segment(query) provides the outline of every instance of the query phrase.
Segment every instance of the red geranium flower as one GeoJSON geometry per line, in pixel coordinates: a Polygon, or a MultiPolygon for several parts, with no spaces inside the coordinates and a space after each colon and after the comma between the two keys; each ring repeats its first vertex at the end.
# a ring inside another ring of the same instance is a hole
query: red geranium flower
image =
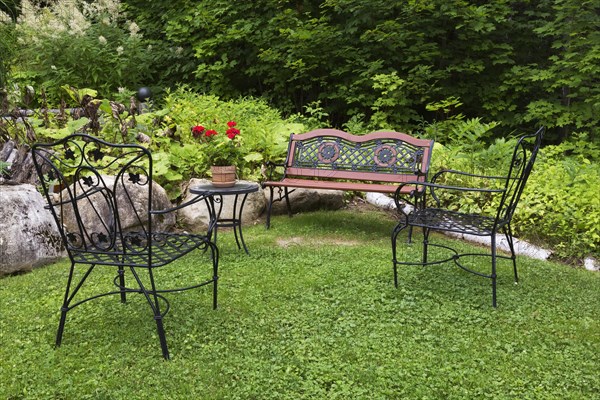
{"type": "Polygon", "coordinates": [[[195,138],[199,137],[205,130],[205,129],[203,126],[199,125],[192,127],[192,134],[194,137],[195,138]]]}
{"type": "Polygon", "coordinates": [[[238,129],[231,127],[226,131],[226,133],[228,138],[231,139],[235,138],[236,135],[240,134],[240,132],[238,129]]]}
{"type": "Polygon", "coordinates": [[[208,128],[200,125],[192,127],[192,132],[195,138],[199,139],[198,141],[201,148],[202,159],[206,164],[216,166],[235,165],[243,167],[245,152],[242,146],[243,142],[240,134],[240,130],[236,128],[238,122],[232,121],[227,122],[227,128],[224,134],[219,134],[216,129],[211,129],[213,124],[218,124],[218,120],[214,120],[208,128]]]}

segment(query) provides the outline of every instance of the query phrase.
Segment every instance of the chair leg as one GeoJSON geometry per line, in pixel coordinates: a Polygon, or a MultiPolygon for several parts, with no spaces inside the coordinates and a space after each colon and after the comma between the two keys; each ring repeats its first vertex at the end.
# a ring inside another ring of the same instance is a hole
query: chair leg
{"type": "Polygon", "coordinates": [[[492,269],[490,277],[492,281],[492,304],[494,308],[497,307],[496,298],[496,287],[497,283],[496,268],[496,236],[494,233],[491,237],[491,243],[492,269]]]}
{"type": "Polygon", "coordinates": [[[392,252],[392,258],[393,268],[394,282],[395,288],[398,288],[397,265],[397,237],[401,231],[407,227],[406,223],[405,221],[397,224],[393,231],[391,236],[392,252]]]}
{"type": "Polygon", "coordinates": [[[120,295],[121,303],[126,303],[125,279],[124,273],[124,269],[120,266],[118,270],[119,279],[120,291],[120,295]]]}
{"type": "Polygon", "coordinates": [[[155,318],[157,326],[157,332],[158,334],[163,356],[165,360],[169,360],[170,359],[170,355],[168,349],[168,345],[167,345],[165,332],[163,324],[163,319],[162,315],[155,315],[154,319],[155,318]]]}
{"type": "Polygon", "coordinates": [[[516,261],[516,256],[514,246],[512,233],[511,228],[509,223],[503,230],[509,246],[511,253],[511,259],[513,264],[514,278],[515,283],[518,283],[519,279],[518,278],[517,266],[516,261]]]}
{"type": "Polygon", "coordinates": [[[75,263],[71,261],[71,265],[68,278],[63,301],[63,304],[61,308],[61,315],[57,332],[55,343],[56,347],[60,346],[62,342],[62,338],[66,321],[66,316],[67,312],[71,309],[70,305],[73,299],[96,265],[94,264],[91,265],[71,293],[71,288],[73,281],[74,271],[75,267],[75,263]]]}
{"type": "Polygon", "coordinates": [[[423,266],[427,263],[428,259],[428,240],[430,232],[430,229],[428,228],[423,227],[423,245],[422,262],[423,266]]]}
{"type": "Polygon", "coordinates": [[[413,243],[412,242],[413,230],[413,226],[410,226],[409,229],[408,237],[407,242],[409,244],[413,243]]]}
{"type": "Polygon", "coordinates": [[[68,308],[63,306],[62,308],[61,306],[61,315],[58,328],[55,343],[56,348],[61,346],[63,333],[66,320],[66,316],[68,309],[68,308]]]}
{"type": "Polygon", "coordinates": [[[213,243],[209,242],[208,244],[211,250],[211,257],[213,261],[213,310],[217,308],[218,302],[218,266],[219,256],[218,247],[213,243]]]}
{"type": "Polygon", "coordinates": [[[158,334],[163,356],[167,361],[170,357],[163,323],[163,315],[160,310],[159,298],[157,294],[152,268],[148,268],[149,277],[150,281],[151,291],[148,291],[138,275],[134,267],[130,267],[131,272],[138,284],[142,293],[150,306],[153,312],[157,327],[157,334],[158,334]]]}

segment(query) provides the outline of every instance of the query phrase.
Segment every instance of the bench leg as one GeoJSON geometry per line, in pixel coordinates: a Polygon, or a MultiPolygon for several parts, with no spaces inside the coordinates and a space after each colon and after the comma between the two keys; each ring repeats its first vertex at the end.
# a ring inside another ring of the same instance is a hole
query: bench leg
{"type": "Polygon", "coordinates": [[[284,189],[286,205],[289,218],[290,217],[292,217],[292,211],[289,199],[289,194],[288,189],[286,186],[284,189]]]}
{"type": "Polygon", "coordinates": [[[270,192],[270,196],[267,208],[266,228],[267,229],[271,228],[270,227],[270,222],[272,207],[274,195],[274,189],[271,185],[269,188],[270,192]]]}

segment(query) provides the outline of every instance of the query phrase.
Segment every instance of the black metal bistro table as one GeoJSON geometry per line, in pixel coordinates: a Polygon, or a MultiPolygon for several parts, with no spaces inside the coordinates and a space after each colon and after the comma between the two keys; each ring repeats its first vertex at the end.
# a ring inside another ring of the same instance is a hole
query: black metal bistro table
{"type": "Polygon", "coordinates": [[[210,231],[214,231],[214,241],[216,244],[217,238],[217,232],[219,227],[233,227],[236,243],[239,250],[243,246],[246,253],[250,254],[244,240],[242,230],[242,213],[248,194],[258,191],[259,185],[256,183],[244,182],[246,183],[237,183],[231,187],[218,187],[211,184],[207,184],[190,187],[191,194],[208,195],[205,200],[208,208],[213,220],[209,222],[214,225],[210,231]],[[231,218],[221,218],[221,213],[223,205],[223,196],[228,196],[231,195],[235,196],[233,205],[231,218]],[[218,211],[215,205],[218,204],[218,211]]]}

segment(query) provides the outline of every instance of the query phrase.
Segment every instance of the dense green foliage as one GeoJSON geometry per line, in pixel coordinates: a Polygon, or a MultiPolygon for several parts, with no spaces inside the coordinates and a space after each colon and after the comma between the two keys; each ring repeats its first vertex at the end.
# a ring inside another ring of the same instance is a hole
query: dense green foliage
{"type": "Polygon", "coordinates": [[[95,88],[104,96],[121,88],[132,91],[141,85],[152,86],[157,93],[185,82],[200,91],[232,99],[247,95],[264,97],[284,113],[302,112],[313,104],[319,104],[334,126],[360,121],[370,129],[393,127],[407,132],[455,114],[452,108],[441,114],[427,106],[457,98],[463,105],[462,110],[468,118],[485,116],[488,121],[498,121],[508,128],[545,125],[550,129],[546,139],[556,143],[583,132],[594,142],[599,142],[600,111],[599,66],[600,48],[600,0],[544,0],[540,1],[506,0],[491,2],[444,1],[323,0],[230,2],[224,0],[153,2],[135,0],[88,2],[77,0],[59,0],[46,10],[24,2],[17,28],[19,40],[19,58],[13,79],[25,85],[45,84],[52,93],[63,84],[95,88]]]}
{"type": "Polygon", "coordinates": [[[565,145],[545,147],[517,212],[515,220],[518,236],[541,239],[545,244],[556,251],[558,255],[566,258],[593,255],[600,258],[600,164],[592,162],[582,154],[564,158],[565,145]]]}
{"type": "MultiPolygon", "coordinates": [[[[0,54],[2,55],[0,58],[0,102],[5,98],[2,94],[5,89],[8,85],[8,75],[14,59],[17,48],[16,41],[15,26],[11,22],[9,15],[0,13],[0,54]]],[[[0,0],[0,5],[4,4],[0,0]]],[[[0,110],[2,109],[2,105],[0,104],[0,110]]],[[[1,11],[4,7],[0,7],[1,11]]]]}
{"type": "Polygon", "coordinates": [[[50,9],[27,2],[23,4],[22,13],[16,26],[18,49],[13,80],[24,85],[31,85],[45,90],[52,104],[57,105],[60,99],[60,86],[73,85],[77,87],[92,87],[98,91],[102,97],[108,97],[119,90],[123,92],[149,84],[154,56],[151,43],[145,40],[140,32],[140,28],[135,22],[127,21],[121,12],[119,2],[114,0],[89,3],[63,0],[54,4],[50,9]]]}
{"type": "MultiPolygon", "coordinates": [[[[0,399],[98,399],[102,398],[205,399],[496,399],[575,400],[595,398],[600,382],[597,370],[600,351],[600,326],[597,296],[600,289],[600,275],[559,264],[519,257],[521,284],[513,285],[511,263],[504,261],[499,264],[499,308],[492,309],[489,281],[466,273],[447,263],[430,268],[408,267],[400,269],[400,288],[394,288],[391,268],[389,234],[396,221],[390,215],[349,211],[302,214],[293,218],[277,217],[268,232],[262,225],[244,227],[251,256],[236,248],[233,234],[219,231],[220,263],[220,302],[217,311],[211,309],[211,289],[206,287],[190,292],[168,295],[172,308],[164,320],[172,361],[163,361],[151,313],[143,297],[131,295],[124,306],[117,297],[100,298],[76,308],[69,316],[61,348],[52,348],[67,271],[66,261],[24,275],[5,278],[0,282],[0,343],[0,399]]],[[[157,283],[169,286],[202,274],[195,254],[173,266],[158,270],[157,283]]],[[[92,291],[111,287],[116,269],[96,270],[89,282],[92,291]]],[[[398,241],[403,256],[420,257],[419,250],[407,245],[404,237],[398,241]]],[[[449,240],[445,243],[472,251],[479,249],[449,240]]]]}
{"type": "Polygon", "coordinates": [[[330,116],[333,124],[340,126],[351,118],[366,120],[374,128],[395,126],[405,130],[414,129],[423,121],[433,121],[444,116],[426,111],[426,105],[454,97],[462,100],[467,117],[483,116],[502,122],[505,126],[544,125],[550,128],[549,139],[562,140],[574,131],[588,132],[592,140],[598,141],[600,94],[598,87],[600,47],[599,1],[562,0],[473,2],[436,0],[432,1],[332,0],[283,2],[275,0],[247,2],[177,0],[168,4],[156,2],[151,5],[139,0],[123,0],[150,37],[165,38],[169,45],[181,47],[188,57],[185,62],[172,63],[181,73],[167,74],[162,78],[189,80],[195,74],[197,89],[233,97],[250,94],[265,96],[282,110],[301,111],[312,102],[319,101],[330,116]]]}
{"type": "Polygon", "coordinates": [[[358,134],[384,128],[432,138],[445,147],[433,157],[434,166],[469,170],[496,169],[510,147],[507,137],[544,124],[549,129],[543,145],[555,144],[536,166],[522,220],[516,230],[550,241],[562,255],[597,254],[600,245],[597,236],[600,147],[600,28],[600,0],[501,0],[493,2],[465,1],[302,0],[298,1],[261,0],[249,2],[175,0],[171,2],[58,0],[54,1],[23,1],[17,24],[10,22],[15,13],[0,14],[0,85],[9,90],[1,106],[58,107],[61,97],[69,107],[79,105],[83,97],[64,87],[93,88],[96,108],[85,120],[65,122],[41,115],[31,125],[6,127],[6,120],[0,121],[1,139],[17,135],[25,141],[43,140],[83,129],[108,139],[137,140],[146,134],[156,155],[156,176],[175,198],[186,178],[207,175],[207,144],[189,134],[192,126],[218,127],[233,119],[239,124],[243,144],[241,176],[258,179],[261,162],[283,157],[286,135],[319,126],[337,126],[358,134]],[[153,111],[141,116],[115,113],[110,98],[126,104],[140,85],[153,87],[153,111]],[[301,124],[296,124],[295,112],[305,114],[301,124]],[[244,95],[264,100],[239,101],[244,95]],[[182,84],[189,89],[174,89],[182,84]]]}

